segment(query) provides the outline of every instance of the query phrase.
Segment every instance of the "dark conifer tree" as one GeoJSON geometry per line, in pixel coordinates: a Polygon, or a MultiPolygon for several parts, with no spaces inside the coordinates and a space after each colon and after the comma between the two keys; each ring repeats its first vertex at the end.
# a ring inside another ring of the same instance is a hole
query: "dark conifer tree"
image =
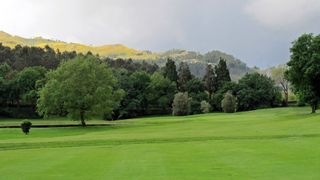
{"type": "Polygon", "coordinates": [[[217,83],[216,76],[214,70],[210,64],[208,64],[206,70],[206,74],[205,74],[203,79],[205,88],[209,95],[209,99],[211,100],[212,98],[212,94],[216,91],[217,87],[217,83]]]}
{"type": "Polygon", "coordinates": [[[187,91],[187,82],[192,79],[192,75],[189,68],[188,64],[184,62],[181,62],[179,66],[178,73],[178,78],[177,82],[179,91],[183,92],[187,91]]]}
{"type": "Polygon", "coordinates": [[[164,69],[164,76],[172,81],[177,82],[178,77],[175,63],[172,59],[168,58],[164,69]]]}
{"type": "Polygon", "coordinates": [[[224,59],[220,58],[220,60],[217,66],[215,66],[215,71],[217,79],[217,89],[215,90],[218,90],[223,87],[224,83],[226,82],[230,82],[231,80],[229,71],[227,67],[226,61],[224,59]]]}

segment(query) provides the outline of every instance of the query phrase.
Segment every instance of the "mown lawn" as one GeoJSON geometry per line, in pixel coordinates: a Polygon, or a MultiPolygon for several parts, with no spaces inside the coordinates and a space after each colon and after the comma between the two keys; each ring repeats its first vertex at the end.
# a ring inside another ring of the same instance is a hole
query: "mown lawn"
{"type": "MultiPolygon", "coordinates": [[[[290,179],[320,179],[320,114],[310,114],[310,108],[276,108],[231,114],[217,113],[180,117],[165,116],[116,121],[112,126],[101,127],[43,128],[32,128],[30,134],[26,136],[18,129],[0,129],[0,179],[153,179],[290,179]]],[[[0,124],[19,124],[20,120],[0,120],[0,124]]],[[[65,123],[70,121],[60,119],[51,123],[65,123]]],[[[46,122],[38,120],[34,123],[46,122]]],[[[90,123],[100,122],[96,120],[90,123]]]]}

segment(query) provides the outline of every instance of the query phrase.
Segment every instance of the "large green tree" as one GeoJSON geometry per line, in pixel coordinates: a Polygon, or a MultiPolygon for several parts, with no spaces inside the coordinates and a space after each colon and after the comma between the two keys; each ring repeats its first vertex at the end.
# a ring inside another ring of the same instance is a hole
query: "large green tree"
{"type": "Polygon", "coordinates": [[[88,114],[95,115],[102,115],[106,113],[111,113],[113,109],[119,102],[122,96],[123,92],[122,90],[116,90],[114,87],[116,83],[116,79],[113,75],[111,70],[104,64],[101,64],[94,56],[79,56],[74,59],[64,62],[55,70],[48,73],[47,82],[43,88],[39,91],[40,97],[38,100],[37,109],[40,115],[47,116],[51,114],[58,114],[62,111],[67,112],[72,117],[81,120],[81,125],[86,126],[85,120],[88,114]]]}
{"type": "Polygon", "coordinates": [[[315,113],[320,99],[320,35],[306,34],[301,35],[296,41],[294,41],[292,46],[290,50],[291,54],[291,58],[287,65],[288,65],[289,69],[286,73],[288,79],[293,86],[293,90],[299,95],[299,97],[306,101],[310,104],[312,109],[312,113],[315,113]]]}
{"type": "Polygon", "coordinates": [[[264,75],[258,74],[260,73],[253,73],[251,74],[247,74],[242,78],[239,80],[239,84],[237,88],[237,93],[236,91],[238,102],[238,108],[240,111],[249,110],[255,109],[261,107],[272,107],[277,105],[280,103],[281,97],[280,89],[276,86],[274,82],[271,78],[264,75]]]}

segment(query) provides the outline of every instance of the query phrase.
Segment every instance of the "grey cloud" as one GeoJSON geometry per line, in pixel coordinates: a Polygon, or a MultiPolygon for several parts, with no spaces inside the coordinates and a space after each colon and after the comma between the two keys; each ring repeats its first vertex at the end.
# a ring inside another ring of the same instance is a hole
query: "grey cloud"
{"type": "Polygon", "coordinates": [[[217,49],[232,54],[252,66],[254,65],[265,67],[285,62],[289,57],[288,50],[292,41],[303,32],[311,32],[318,33],[320,29],[319,23],[314,23],[319,17],[320,10],[318,6],[304,9],[302,13],[289,23],[285,25],[287,17],[276,18],[283,14],[287,16],[291,15],[290,10],[297,8],[293,1],[303,4],[307,2],[318,2],[314,0],[307,1],[297,0],[290,1],[284,0],[282,4],[276,4],[278,16],[271,13],[275,0],[228,0],[224,1],[216,0],[160,0],[156,1],[144,0],[24,0],[0,0],[0,29],[10,33],[28,37],[43,36],[47,38],[84,43],[95,45],[121,43],[133,48],[157,51],[162,51],[174,48],[187,49],[202,52],[217,49]],[[296,26],[291,26],[293,21],[296,26]]]}

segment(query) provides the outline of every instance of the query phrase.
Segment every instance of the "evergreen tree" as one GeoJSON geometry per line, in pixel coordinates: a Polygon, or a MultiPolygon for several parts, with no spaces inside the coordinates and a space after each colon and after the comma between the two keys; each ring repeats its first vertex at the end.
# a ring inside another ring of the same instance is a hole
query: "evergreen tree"
{"type": "Polygon", "coordinates": [[[208,64],[206,70],[206,74],[205,74],[203,79],[205,87],[205,90],[208,92],[209,96],[209,100],[212,99],[212,95],[216,90],[217,82],[214,70],[210,64],[208,64]]]}
{"type": "Polygon", "coordinates": [[[223,85],[226,82],[230,82],[231,80],[229,71],[227,67],[226,61],[224,59],[220,58],[220,60],[218,64],[215,68],[215,71],[217,79],[217,88],[216,90],[220,89],[223,85]]]}
{"type": "Polygon", "coordinates": [[[164,76],[172,81],[177,82],[178,77],[176,69],[176,67],[175,63],[172,59],[168,58],[164,69],[164,76]]]}
{"type": "Polygon", "coordinates": [[[179,66],[178,73],[178,81],[177,79],[178,87],[179,91],[183,92],[187,91],[187,82],[192,79],[192,75],[189,68],[188,64],[184,62],[181,62],[179,66]]]}

